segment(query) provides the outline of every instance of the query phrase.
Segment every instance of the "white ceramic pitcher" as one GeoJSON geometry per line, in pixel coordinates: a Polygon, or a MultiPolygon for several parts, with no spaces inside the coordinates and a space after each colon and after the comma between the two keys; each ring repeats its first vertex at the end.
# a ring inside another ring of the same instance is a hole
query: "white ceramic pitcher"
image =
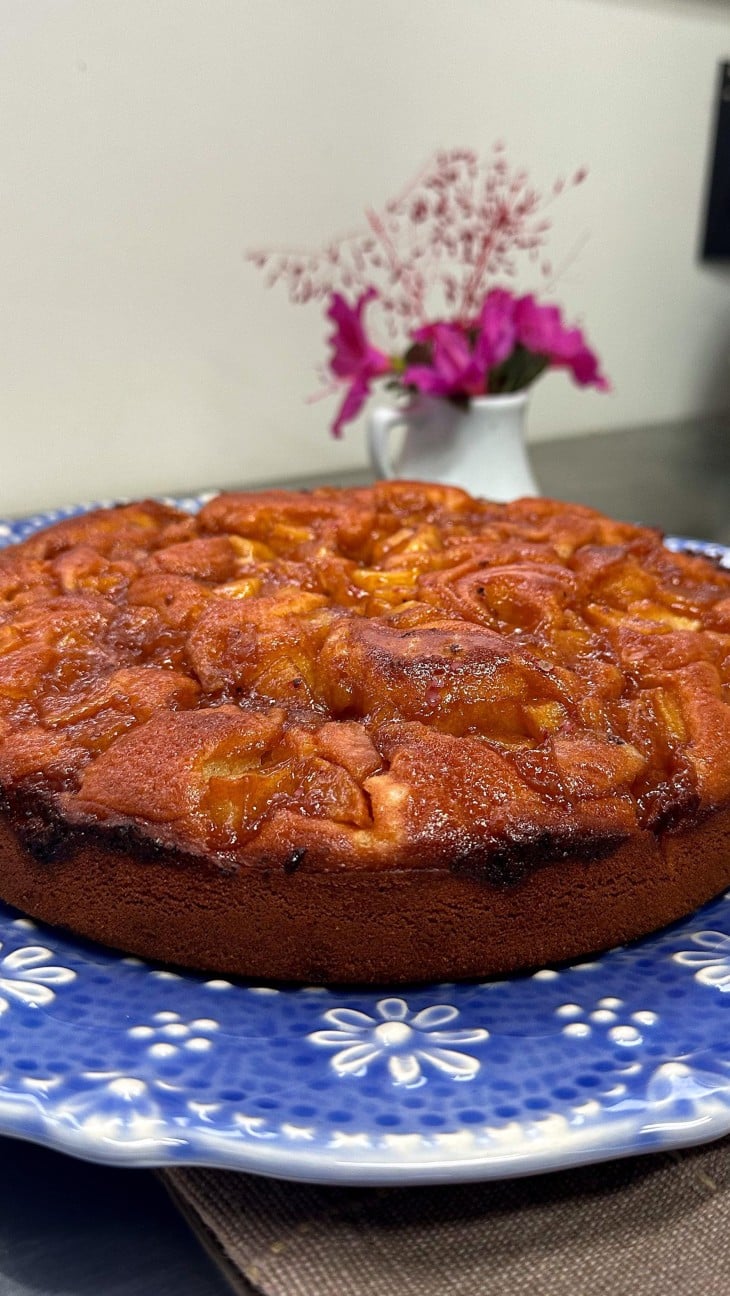
{"type": "Polygon", "coordinates": [[[528,392],[522,391],[513,394],[472,398],[467,408],[444,399],[422,396],[400,409],[376,408],[371,412],[367,428],[368,446],[373,467],[378,477],[423,480],[459,486],[474,495],[504,502],[526,495],[539,495],[539,490],[531,469],[525,443],[525,428],[528,392]],[[389,442],[391,432],[397,427],[405,428],[405,437],[395,463],[391,458],[389,442]]]}

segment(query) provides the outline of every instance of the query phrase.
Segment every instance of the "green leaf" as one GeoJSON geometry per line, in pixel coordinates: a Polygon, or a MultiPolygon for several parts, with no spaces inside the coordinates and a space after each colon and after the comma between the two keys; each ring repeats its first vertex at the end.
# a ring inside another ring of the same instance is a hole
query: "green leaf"
{"type": "Polygon", "coordinates": [[[550,365],[549,358],[533,353],[519,344],[507,359],[489,372],[489,395],[507,394],[523,390],[531,385],[550,365]]]}

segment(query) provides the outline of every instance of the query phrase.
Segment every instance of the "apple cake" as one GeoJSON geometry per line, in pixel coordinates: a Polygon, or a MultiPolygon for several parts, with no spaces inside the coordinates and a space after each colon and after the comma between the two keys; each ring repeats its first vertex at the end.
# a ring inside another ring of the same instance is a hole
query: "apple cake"
{"type": "Polygon", "coordinates": [[[571,958],[633,939],[690,912],[730,883],[730,574],[706,558],[670,552],[654,530],[611,520],[585,507],[538,498],[497,505],[449,487],[390,481],[361,489],[223,494],[191,515],[152,501],[100,510],[59,523],[0,553],[0,897],[30,915],[133,954],[221,974],[294,981],[389,982],[484,977],[571,958]]]}

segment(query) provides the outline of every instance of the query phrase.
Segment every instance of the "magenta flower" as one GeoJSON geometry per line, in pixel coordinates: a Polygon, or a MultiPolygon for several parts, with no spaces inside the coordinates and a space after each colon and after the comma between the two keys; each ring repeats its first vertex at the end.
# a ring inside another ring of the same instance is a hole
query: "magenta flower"
{"type": "Polygon", "coordinates": [[[476,395],[484,393],[485,368],[470,342],[467,332],[460,324],[440,321],[417,330],[413,335],[416,342],[423,344],[430,349],[430,363],[414,364],[407,367],[403,375],[403,382],[433,396],[476,395]]]}
{"type": "Polygon", "coordinates": [[[367,336],[364,320],[365,307],[380,295],[370,286],[351,306],[340,293],[332,293],[327,315],[336,327],[328,340],[332,348],[329,367],[336,380],[347,386],[331,430],[340,437],[344,424],[356,417],[368,397],[374,380],[390,374],[405,388],[440,398],[466,400],[488,394],[503,394],[524,390],[549,367],[568,369],[578,384],[606,390],[609,385],[580,328],[567,328],[557,305],[540,305],[531,294],[518,298],[506,289],[494,288],[486,296],[476,320],[436,320],[413,330],[409,336],[409,346],[404,356],[392,358],[373,345],[367,336]]]}
{"type": "Polygon", "coordinates": [[[515,324],[517,341],[527,350],[536,355],[545,357],[551,366],[570,370],[576,382],[583,386],[592,385],[601,390],[609,390],[608,380],[601,374],[598,359],[588,346],[580,329],[570,329],[563,324],[560,308],[550,305],[540,306],[530,294],[519,299],[515,304],[515,324]]]}
{"type": "Polygon", "coordinates": [[[392,367],[390,357],[370,344],[365,332],[363,317],[365,306],[378,295],[374,288],[368,288],[358,299],[352,308],[339,293],[333,293],[327,315],[336,327],[328,341],[333,350],[328,365],[336,378],[348,381],[348,388],[332,427],[333,435],[340,437],[344,423],[355,418],[368,396],[372,380],[389,372],[392,367]]]}
{"type": "Polygon", "coordinates": [[[508,290],[494,289],[487,294],[479,316],[478,327],[480,331],[476,346],[476,350],[479,360],[487,370],[499,365],[509,357],[516,344],[515,308],[516,304],[515,298],[508,290]]]}
{"type": "Polygon", "coordinates": [[[515,300],[510,292],[494,288],[485,299],[478,320],[473,323],[446,322],[442,321],[427,325],[414,332],[415,341],[426,345],[430,350],[429,364],[415,364],[406,368],[403,378],[405,383],[431,395],[442,396],[475,396],[484,394],[487,390],[489,371],[507,359],[516,346],[515,300]]]}

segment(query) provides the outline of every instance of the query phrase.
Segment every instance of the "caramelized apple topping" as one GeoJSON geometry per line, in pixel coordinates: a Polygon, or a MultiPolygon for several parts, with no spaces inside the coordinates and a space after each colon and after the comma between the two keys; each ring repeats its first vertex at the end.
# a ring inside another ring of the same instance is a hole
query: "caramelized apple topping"
{"type": "Polygon", "coordinates": [[[392,482],[361,489],[221,495],[192,516],[149,501],[65,520],[0,554],[0,786],[27,785],[46,791],[72,820],[132,826],[161,842],[234,860],[268,859],[277,842],[329,867],[382,865],[433,858],[434,843],[455,860],[546,843],[616,840],[645,827],[657,829],[730,799],[730,574],[703,558],[671,553],[651,530],[612,521],[586,508],[538,499],[495,505],[450,487],[392,482]]]}

